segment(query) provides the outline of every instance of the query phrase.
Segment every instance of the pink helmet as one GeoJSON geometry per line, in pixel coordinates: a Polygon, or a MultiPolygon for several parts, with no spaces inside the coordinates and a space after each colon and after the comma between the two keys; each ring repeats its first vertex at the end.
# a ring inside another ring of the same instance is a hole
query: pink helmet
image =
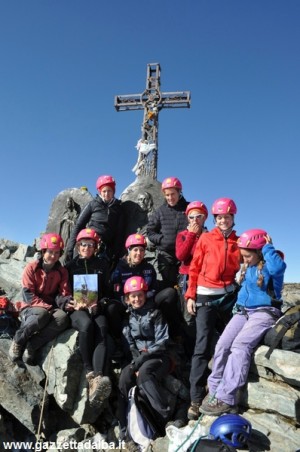
{"type": "Polygon", "coordinates": [[[96,231],[94,229],[88,228],[84,228],[86,229],[81,230],[77,236],[76,238],[76,242],[77,242],[82,239],[90,239],[94,241],[98,244],[100,240],[100,238],[96,231]]]}
{"type": "Polygon", "coordinates": [[[102,190],[100,189],[104,186],[108,186],[112,187],[115,192],[116,183],[114,178],[110,175],[101,175],[103,176],[99,176],[96,182],[96,186],[97,190],[102,190]]]}
{"type": "Polygon", "coordinates": [[[141,234],[135,233],[137,234],[132,234],[128,236],[126,241],[125,243],[125,247],[128,249],[133,246],[137,246],[137,245],[145,247],[147,245],[145,237],[141,234]]]}
{"type": "Polygon", "coordinates": [[[127,294],[133,292],[142,290],[146,292],[148,289],[147,283],[145,281],[142,277],[138,276],[133,276],[126,280],[124,287],[124,294],[127,294]]]}
{"type": "Polygon", "coordinates": [[[213,215],[226,214],[236,214],[237,212],[237,208],[235,203],[232,199],[226,198],[219,198],[213,203],[212,208],[212,213],[213,215]]]}
{"type": "Polygon", "coordinates": [[[64,243],[62,238],[59,234],[53,233],[48,233],[43,235],[40,242],[40,246],[41,250],[46,249],[58,249],[63,250],[64,248],[64,243]]]}
{"type": "Polygon", "coordinates": [[[268,234],[265,230],[259,229],[250,229],[252,230],[245,231],[238,239],[237,244],[239,248],[257,249],[261,249],[267,242],[266,238],[268,234]]]}
{"type": "Polygon", "coordinates": [[[191,210],[196,209],[198,210],[205,215],[205,219],[206,219],[208,215],[208,211],[206,206],[203,202],[199,201],[194,201],[190,203],[189,202],[185,212],[187,216],[191,210]]]}
{"type": "Polygon", "coordinates": [[[162,190],[164,190],[168,188],[175,188],[181,191],[182,189],[182,185],[179,179],[175,177],[169,177],[165,179],[164,179],[162,183],[162,190]]]}

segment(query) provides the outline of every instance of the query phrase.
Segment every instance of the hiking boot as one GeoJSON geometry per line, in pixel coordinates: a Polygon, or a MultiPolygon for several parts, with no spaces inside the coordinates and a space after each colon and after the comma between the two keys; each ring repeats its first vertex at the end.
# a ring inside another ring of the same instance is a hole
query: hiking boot
{"type": "Polygon", "coordinates": [[[90,403],[101,401],[102,401],[108,398],[111,392],[112,387],[111,386],[111,382],[109,378],[100,374],[96,374],[93,372],[89,372],[86,376],[87,379],[89,384],[89,399],[90,403]]]}
{"type": "Polygon", "coordinates": [[[199,410],[202,414],[210,415],[215,416],[219,416],[226,413],[237,413],[237,409],[234,405],[230,405],[220,400],[213,396],[206,396],[199,410]]]}
{"type": "Polygon", "coordinates": [[[196,420],[198,419],[200,415],[199,411],[200,405],[200,403],[196,402],[191,402],[191,404],[188,410],[187,415],[188,419],[191,420],[196,420]]]}
{"type": "Polygon", "coordinates": [[[215,398],[215,396],[210,394],[209,392],[204,398],[202,402],[201,406],[205,406],[211,401],[215,398]]]}
{"type": "Polygon", "coordinates": [[[12,362],[15,362],[21,359],[24,351],[24,347],[23,346],[16,343],[13,339],[11,345],[9,349],[8,355],[12,362]]]}
{"type": "Polygon", "coordinates": [[[29,345],[31,344],[27,344],[27,345],[24,352],[23,357],[23,362],[29,365],[33,365],[34,364],[35,354],[35,350],[29,345]]]}

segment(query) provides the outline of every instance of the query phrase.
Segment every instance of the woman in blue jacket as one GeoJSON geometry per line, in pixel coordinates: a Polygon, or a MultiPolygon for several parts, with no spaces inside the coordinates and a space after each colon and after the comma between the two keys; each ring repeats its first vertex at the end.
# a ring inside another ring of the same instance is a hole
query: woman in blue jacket
{"type": "Polygon", "coordinates": [[[241,271],[241,287],[234,310],[235,314],[227,325],[216,346],[212,372],[208,379],[209,394],[205,397],[199,411],[204,414],[218,416],[224,413],[236,411],[236,391],[246,383],[253,352],[265,334],[275,323],[281,314],[281,293],[286,265],[279,253],[275,250],[271,239],[265,230],[253,229],[243,233],[237,241],[244,264],[241,271]]]}

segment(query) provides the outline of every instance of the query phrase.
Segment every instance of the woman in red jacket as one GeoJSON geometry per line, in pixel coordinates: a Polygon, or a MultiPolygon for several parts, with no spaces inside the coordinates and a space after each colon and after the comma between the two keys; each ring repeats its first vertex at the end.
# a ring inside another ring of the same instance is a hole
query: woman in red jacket
{"type": "Polygon", "coordinates": [[[196,333],[195,316],[188,313],[187,308],[187,304],[184,296],[187,290],[188,276],[190,264],[195,250],[196,244],[202,232],[208,232],[204,224],[208,215],[208,211],[206,205],[200,201],[194,201],[189,203],[185,212],[188,219],[188,224],[187,229],[178,233],[176,239],[176,257],[181,263],[179,270],[178,282],[180,302],[184,319],[185,341],[185,350],[188,356],[191,357],[193,353],[196,333]]]}
{"type": "Polygon", "coordinates": [[[216,225],[214,229],[200,237],[196,245],[195,251],[190,266],[188,287],[185,297],[187,301],[187,311],[196,318],[196,339],[190,374],[190,387],[191,405],[188,411],[188,419],[195,419],[199,418],[199,407],[206,393],[206,387],[208,372],[208,363],[213,353],[212,346],[213,337],[215,328],[221,333],[231,316],[231,304],[227,305],[227,301],[233,297],[236,289],[235,276],[240,268],[240,256],[237,241],[238,237],[233,229],[234,223],[234,215],[237,211],[234,201],[228,198],[220,198],[213,203],[212,212],[216,225]]]}

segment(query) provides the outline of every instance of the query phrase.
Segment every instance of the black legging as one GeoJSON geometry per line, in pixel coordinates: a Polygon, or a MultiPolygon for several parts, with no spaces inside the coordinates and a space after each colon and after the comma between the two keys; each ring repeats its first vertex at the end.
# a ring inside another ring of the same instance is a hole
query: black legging
{"type": "Polygon", "coordinates": [[[105,299],[105,301],[101,301],[101,306],[102,312],[105,316],[107,320],[108,326],[108,331],[111,336],[115,339],[119,339],[122,337],[122,333],[124,321],[126,314],[126,307],[120,301],[113,299],[105,299]]]}
{"type": "Polygon", "coordinates": [[[101,315],[94,317],[89,314],[87,310],[74,311],[70,316],[72,325],[73,328],[79,331],[79,348],[86,373],[91,371],[106,373],[107,337],[107,322],[105,316],[101,315]]]}

